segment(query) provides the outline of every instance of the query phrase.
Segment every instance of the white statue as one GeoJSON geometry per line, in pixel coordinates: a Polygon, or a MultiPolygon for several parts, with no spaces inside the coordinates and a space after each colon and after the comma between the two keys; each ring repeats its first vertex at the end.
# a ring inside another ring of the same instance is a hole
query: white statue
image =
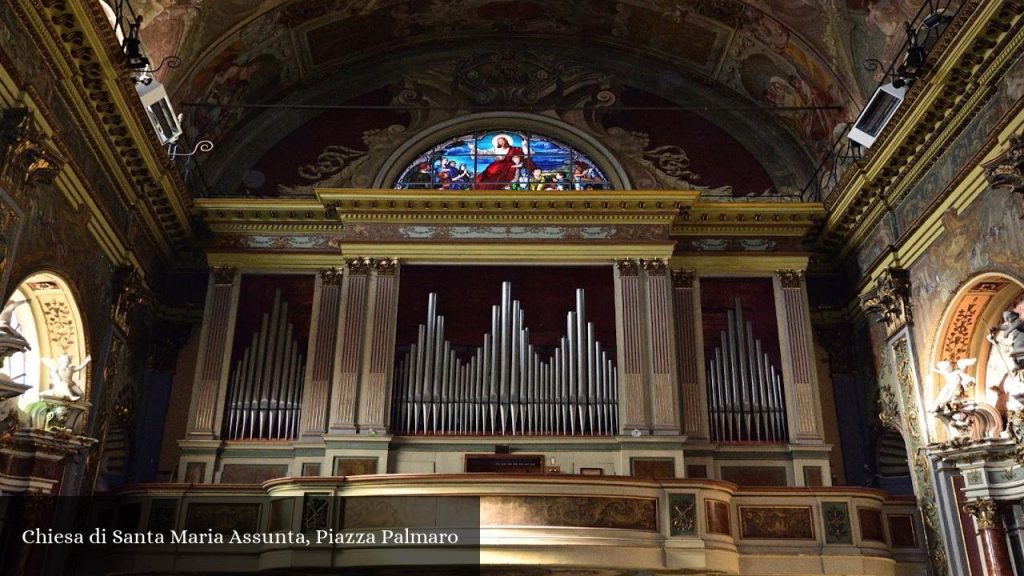
{"type": "Polygon", "coordinates": [[[976,358],[965,358],[957,361],[955,371],[951,361],[945,360],[939,362],[933,370],[942,376],[945,382],[936,399],[933,410],[937,412],[948,410],[954,402],[966,399],[966,388],[971,387],[975,384],[976,379],[965,372],[966,368],[973,366],[976,362],[976,358]]]}
{"type": "Polygon", "coordinates": [[[82,371],[91,361],[91,356],[86,356],[82,363],[75,366],[72,362],[71,356],[66,353],[59,356],[54,360],[50,358],[41,358],[42,362],[51,370],[51,388],[40,396],[55,398],[64,398],[76,401],[82,397],[83,391],[74,380],[75,375],[82,371]]]}

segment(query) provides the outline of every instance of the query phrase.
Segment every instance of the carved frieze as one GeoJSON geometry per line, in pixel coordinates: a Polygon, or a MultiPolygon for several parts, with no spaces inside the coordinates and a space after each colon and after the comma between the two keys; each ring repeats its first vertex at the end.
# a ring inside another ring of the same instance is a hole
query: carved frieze
{"type": "Polygon", "coordinates": [[[872,291],[861,298],[860,303],[862,310],[868,315],[885,324],[889,335],[893,334],[904,326],[912,322],[911,298],[909,271],[901,268],[890,267],[883,271],[876,280],[875,287],[872,291]]]}

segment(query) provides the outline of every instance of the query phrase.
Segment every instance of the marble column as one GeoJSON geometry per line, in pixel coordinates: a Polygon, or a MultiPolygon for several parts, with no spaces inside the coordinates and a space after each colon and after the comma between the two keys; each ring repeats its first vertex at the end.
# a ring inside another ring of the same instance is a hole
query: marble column
{"type": "Polygon", "coordinates": [[[336,268],[328,268],[320,271],[315,283],[313,307],[315,311],[311,324],[303,393],[301,429],[300,436],[304,438],[317,438],[323,435],[327,429],[330,404],[330,389],[337,337],[343,271],[336,268]]]}
{"type": "Polygon", "coordinates": [[[357,432],[356,422],[358,402],[359,381],[363,362],[363,345],[367,319],[367,304],[371,270],[368,260],[358,258],[347,260],[341,290],[341,298],[333,374],[333,386],[331,394],[331,416],[330,431],[334,433],[353,434],[357,432]]]}
{"type": "Polygon", "coordinates": [[[398,265],[395,259],[371,260],[370,267],[372,271],[370,296],[367,306],[368,314],[364,345],[366,357],[360,381],[357,426],[360,434],[372,434],[385,432],[388,426],[389,406],[395,350],[395,335],[398,307],[398,265]]]}
{"type": "Polygon", "coordinates": [[[240,278],[235,268],[220,267],[211,269],[196,369],[187,429],[188,439],[219,439],[223,403],[227,388],[227,383],[234,333],[234,322],[237,311],[240,278]]]}
{"type": "Polygon", "coordinates": [[[677,370],[681,398],[682,431],[691,439],[705,440],[709,438],[707,396],[703,371],[703,346],[701,334],[699,280],[694,270],[672,270],[676,342],[677,370]]]}
{"type": "Polygon", "coordinates": [[[987,576],[1010,576],[1014,574],[1010,560],[1009,552],[1006,541],[1006,532],[1000,517],[997,503],[991,499],[980,499],[964,505],[964,510],[970,514],[974,519],[981,541],[982,554],[987,576]]]}
{"type": "Polygon", "coordinates": [[[779,328],[790,436],[791,441],[806,443],[821,443],[824,439],[814,349],[809,314],[809,305],[805,288],[803,271],[780,270],[775,274],[774,282],[779,320],[779,328]]]}

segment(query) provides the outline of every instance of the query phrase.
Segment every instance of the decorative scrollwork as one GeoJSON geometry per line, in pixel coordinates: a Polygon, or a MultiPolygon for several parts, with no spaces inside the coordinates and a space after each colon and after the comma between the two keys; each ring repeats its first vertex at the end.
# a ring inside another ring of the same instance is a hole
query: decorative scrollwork
{"type": "Polygon", "coordinates": [[[901,268],[890,267],[883,271],[876,280],[876,287],[868,294],[862,297],[860,303],[862,309],[867,315],[876,317],[879,322],[883,322],[886,326],[888,334],[892,335],[902,327],[912,322],[912,316],[909,271],[901,268]]]}

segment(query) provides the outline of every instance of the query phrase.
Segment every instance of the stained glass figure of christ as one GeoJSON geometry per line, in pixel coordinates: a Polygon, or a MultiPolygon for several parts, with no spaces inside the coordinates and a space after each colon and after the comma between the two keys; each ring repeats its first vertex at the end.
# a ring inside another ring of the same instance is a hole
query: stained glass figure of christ
{"type": "Polygon", "coordinates": [[[433,147],[420,156],[403,172],[395,186],[399,189],[478,190],[509,190],[556,191],[610,189],[609,182],[599,168],[588,158],[576,150],[558,141],[531,133],[510,131],[493,131],[467,135],[449,140],[433,147]]]}

